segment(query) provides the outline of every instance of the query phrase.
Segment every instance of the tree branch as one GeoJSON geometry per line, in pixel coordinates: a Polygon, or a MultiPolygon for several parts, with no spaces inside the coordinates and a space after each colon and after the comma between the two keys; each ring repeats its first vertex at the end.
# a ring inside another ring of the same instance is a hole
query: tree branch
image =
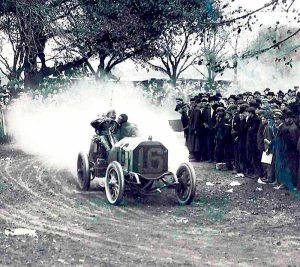
{"type": "Polygon", "coordinates": [[[284,39],[280,41],[275,43],[275,44],[269,47],[253,52],[254,53],[244,54],[243,53],[242,58],[248,58],[259,55],[260,54],[264,53],[274,48],[279,47],[279,45],[280,45],[290,39],[296,35],[300,32],[300,28],[292,34],[287,37],[284,39]]]}

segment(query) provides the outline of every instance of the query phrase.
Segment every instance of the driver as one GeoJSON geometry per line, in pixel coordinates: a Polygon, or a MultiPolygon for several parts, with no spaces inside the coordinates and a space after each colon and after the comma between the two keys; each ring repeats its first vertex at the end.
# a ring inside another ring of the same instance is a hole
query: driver
{"type": "Polygon", "coordinates": [[[133,123],[128,122],[128,116],[125,114],[120,114],[118,117],[117,121],[119,125],[118,129],[115,135],[114,135],[115,137],[118,141],[126,137],[135,137],[140,135],[139,131],[136,125],[133,123]]]}
{"type": "Polygon", "coordinates": [[[104,117],[114,120],[116,119],[116,111],[113,109],[107,112],[105,116],[105,114],[101,117],[91,122],[91,124],[95,129],[96,133],[93,137],[91,141],[89,152],[89,158],[91,162],[95,162],[97,154],[101,154],[100,157],[102,158],[106,158],[107,156],[107,151],[111,149],[111,145],[109,139],[108,141],[107,137],[101,135],[99,131],[97,129],[97,125],[104,117]]]}

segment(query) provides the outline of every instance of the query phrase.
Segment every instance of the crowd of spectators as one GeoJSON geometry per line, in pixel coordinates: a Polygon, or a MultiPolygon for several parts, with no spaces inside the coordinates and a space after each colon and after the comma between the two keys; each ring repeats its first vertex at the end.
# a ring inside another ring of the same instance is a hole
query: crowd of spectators
{"type": "Polygon", "coordinates": [[[225,97],[219,94],[200,93],[190,98],[188,104],[181,98],[176,99],[177,104],[175,110],[180,113],[187,145],[190,155],[190,161],[205,161],[214,162],[216,169],[231,171],[238,177],[246,176],[255,179],[261,184],[272,183],[275,189],[287,188],[296,192],[300,187],[300,173],[299,169],[300,151],[300,93],[295,85],[294,89],[289,89],[287,93],[280,91],[276,93],[267,88],[262,92],[257,91],[253,93],[246,92],[225,97]]]}

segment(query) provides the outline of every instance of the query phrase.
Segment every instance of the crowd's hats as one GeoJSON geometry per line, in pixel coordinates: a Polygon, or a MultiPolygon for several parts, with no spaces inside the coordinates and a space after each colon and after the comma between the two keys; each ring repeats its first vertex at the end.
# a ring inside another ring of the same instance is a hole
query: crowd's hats
{"type": "Polygon", "coordinates": [[[176,101],[181,102],[179,101],[183,101],[183,98],[179,97],[176,97],[176,101]]]}
{"type": "Polygon", "coordinates": [[[255,110],[257,110],[253,107],[248,107],[246,111],[252,114],[255,114],[255,110]]]}
{"type": "Polygon", "coordinates": [[[233,99],[235,102],[236,100],[237,99],[235,95],[231,95],[228,97],[228,100],[231,99],[233,99]]]}
{"type": "Polygon", "coordinates": [[[258,91],[256,91],[255,90],[254,95],[260,95],[262,94],[258,91]]]}
{"type": "Polygon", "coordinates": [[[195,101],[197,104],[201,103],[201,98],[199,97],[197,97],[196,96],[195,101]]]}
{"type": "Polygon", "coordinates": [[[277,94],[278,96],[282,96],[283,97],[285,95],[280,89],[277,94]]]}
{"type": "Polygon", "coordinates": [[[176,111],[178,111],[182,108],[183,104],[184,103],[180,103],[176,105],[175,110],[176,111]]]}
{"type": "Polygon", "coordinates": [[[271,90],[270,88],[266,88],[265,87],[264,92],[267,92],[271,90]]]}
{"type": "Polygon", "coordinates": [[[279,109],[274,109],[273,112],[273,116],[278,118],[282,118],[283,114],[281,110],[279,109]]]}
{"type": "Polygon", "coordinates": [[[259,107],[259,103],[255,100],[253,100],[249,102],[249,106],[251,107],[258,108],[259,107]]]}
{"type": "Polygon", "coordinates": [[[225,104],[223,102],[219,102],[219,106],[222,107],[226,108],[225,107],[225,104]]]}
{"type": "Polygon", "coordinates": [[[242,113],[246,111],[249,107],[249,105],[247,104],[242,104],[241,106],[240,104],[239,112],[242,113]]]}
{"type": "Polygon", "coordinates": [[[225,108],[223,107],[217,107],[216,111],[217,113],[221,112],[225,112],[225,108]]]}
{"type": "Polygon", "coordinates": [[[192,102],[196,101],[195,100],[195,97],[191,97],[190,100],[192,102]]]}
{"type": "Polygon", "coordinates": [[[292,89],[288,89],[288,93],[294,91],[292,89]]]}
{"type": "Polygon", "coordinates": [[[269,104],[270,102],[270,105],[280,105],[281,104],[278,100],[274,99],[270,100],[269,104]]]}
{"type": "Polygon", "coordinates": [[[213,95],[215,96],[212,96],[209,98],[209,102],[216,101],[218,101],[219,100],[217,96],[213,95]]]}
{"type": "Polygon", "coordinates": [[[237,110],[237,105],[234,104],[230,104],[227,108],[227,110],[231,111],[236,110],[237,110]]]}
{"type": "Polygon", "coordinates": [[[259,109],[256,111],[257,115],[261,116],[265,114],[265,111],[263,109],[259,109]]]}
{"type": "Polygon", "coordinates": [[[267,96],[275,96],[275,93],[270,91],[267,93],[267,96]]]}
{"type": "Polygon", "coordinates": [[[201,102],[206,102],[204,103],[208,102],[208,99],[207,98],[203,98],[202,97],[201,102]]]}
{"type": "Polygon", "coordinates": [[[246,104],[246,103],[243,99],[239,99],[235,102],[239,105],[246,104]]]}

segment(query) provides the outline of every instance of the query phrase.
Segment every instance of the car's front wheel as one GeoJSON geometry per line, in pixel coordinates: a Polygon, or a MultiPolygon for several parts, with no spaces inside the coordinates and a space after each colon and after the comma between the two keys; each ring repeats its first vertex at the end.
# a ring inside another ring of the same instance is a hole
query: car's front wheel
{"type": "Polygon", "coordinates": [[[109,165],[106,172],[105,183],[105,187],[106,195],[108,200],[110,204],[116,205],[120,203],[122,201],[123,197],[125,184],[123,171],[121,166],[118,162],[114,161],[109,164],[109,165]]]}
{"type": "Polygon", "coordinates": [[[193,200],[195,196],[196,190],[196,177],[195,172],[193,166],[189,163],[182,163],[179,167],[176,173],[178,180],[179,183],[175,189],[178,202],[182,205],[186,205],[190,204],[193,200]]]}

